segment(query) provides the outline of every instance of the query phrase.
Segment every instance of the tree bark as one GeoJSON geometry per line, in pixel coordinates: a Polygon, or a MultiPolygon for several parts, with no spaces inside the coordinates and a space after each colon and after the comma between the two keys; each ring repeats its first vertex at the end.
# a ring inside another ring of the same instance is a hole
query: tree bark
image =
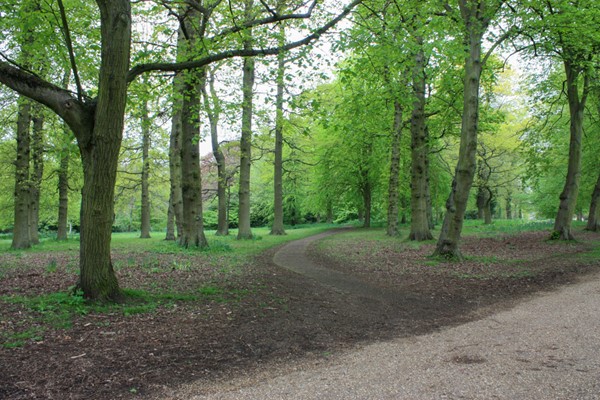
{"type": "Polygon", "coordinates": [[[585,229],[590,231],[599,232],[600,230],[600,204],[599,206],[600,198],[600,174],[599,176],[592,194],[589,213],[588,216],[588,221],[585,229]]]}
{"type": "MultiPolygon", "coordinates": [[[[170,207],[172,207],[173,218],[175,223],[172,231],[167,230],[166,240],[174,240],[181,237],[183,233],[183,205],[181,181],[182,181],[181,158],[182,113],[184,86],[184,72],[175,73],[173,80],[172,105],[172,114],[170,138],[169,153],[170,193],[170,207]],[[175,235],[174,227],[177,229],[177,235],[175,235]]],[[[177,59],[185,58],[186,42],[182,28],[178,29],[177,50],[177,59]]]]}
{"type": "MultiPolygon", "coordinates": [[[[479,90],[482,67],[481,53],[482,49],[482,38],[489,22],[484,12],[473,4],[467,4],[467,0],[461,0],[459,4],[466,29],[466,44],[469,51],[465,61],[463,110],[459,156],[449,197],[446,203],[446,213],[434,255],[459,260],[463,259],[459,246],[463,223],[468,200],[476,169],[476,158],[479,112],[479,90]]],[[[480,7],[485,8],[481,2],[480,7]]]]}
{"type": "Polygon", "coordinates": [[[510,191],[509,191],[506,196],[506,218],[509,220],[511,220],[513,216],[512,215],[512,195],[510,191]]]}
{"type": "Polygon", "coordinates": [[[488,225],[492,224],[492,217],[491,204],[493,197],[493,195],[489,188],[485,188],[484,190],[486,190],[488,194],[487,194],[483,209],[484,213],[484,225],[488,225]]]}
{"type": "Polygon", "coordinates": [[[131,15],[130,2],[126,0],[97,0],[101,16],[101,28],[102,52],[98,90],[98,96],[94,114],[92,131],[75,130],[83,163],[84,181],[82,192],[80,246],[80,287],[86,297],[97,300],[119,300],[121,294],[111,261],[110,248],[112,225],[114,213],[114,191],[119,152],[122,138],[127,91],[127,75],[129,67],[129,58],[131,34],[131,15]]]}
{"type": "Polygon", "coordinates": [[[202,204],[202,195],[199,148],[200,134],[199,110],[201,90],[201,83],[203,71],[191,71],[186,74],[184,86],[184,97],[182,105],[182,128],[181,159],[183,212],[183,233],[180,239],[180,245],[187,248],[191,246],[200,248],[207,247],[208,243],[204,234],[202,204]]]}
{"type": "Polygon", "coordinates": [[[167,240],[175,240],[176,237],[181,237],[183,232],[183,205],[181,183],[182,175],[181,162],[182,105],[183,101],[182,94],[184,89],[183,78],[184,73],[177,73],[173,79],[173,101],[172,122],[170,135],[169,156],[170,188],[170,203],[169,207],[172,208],[172,213],[174,221],[173,227],[171,231],[167,230],[167,240]],[[177,230],[177,235],[175,235],[175,227],[177,230]]]}
{"type": "MultiPolygon", "coordinates": [[[[240,145],[240,154],[239,200],[238,221],[238,232],[237,239],[252,239],[252,234],[250,220],[250,180],[251,158],[252,134],[253,100],[253,95],[255,75],[255,59],[252,57],[246,57],[243,62],[243,67],[242,90],[243,94],[242,113],[242,123],[240,145]]],[[[252,0],[246,0],[245,5],[246,19],[250,20],[251,9],[253,5],[252,0]]],[[[249,38],[244,41],[244,49],[251,49],[253,43],[249,38]]],[[[251,35],[250,31],[247,35],[251,35]]]]}
{"type": "Polygon", "coordinates": [[[583,92],[580,99],[578,80],[581,74],[579,67],[575,66],[569,61],[565,59],[564,64],[566,76],[567,95],[568,99],[570,115],[570,140],[568,166],[567,174],[564,187],[559,197],[560,200],[559,207],[555,221],[553,238],[559,238],[563,240],[573,240],[574,238],[571,229],[571,224],[576,205],[579,188],[579,184],[581,173],[582,139],[583,129],[583,120],[586,101],[589,88],[589,77],[587,73],[584,73],[584,85],[583,92]]]}
{"type": "MultiPolygon", "coordinates": [[[[423,49],[421,47],[415,56],[415,63],[413,69],[413,93],[414,99],[411,120],[411,228],[408,240],[423,241],[433,239],[429,226],[427,197],[428,189],[428,161],[429,151],[426,125],[425,106],[426,101],[425,96],[426,85],[425,78],[425,57],[423,49]]],[[[417,38],[417,43],[422,45],[422,38],[417,38]]]]}
{"type": "MultiPolygon", "coordinates": [[[[284,218],[283,203],[283,125],[284,119],[283,115],[285,62],[285,53],[282,52],[278,54],[278,64],[276,82],[277,86],[276,101],[275,139],[274,156],[274,217],[270,235],[286,235],[283,222],[284,218]]],[[[280,33],[282,37],[281,41],[283,42],[285,37],[285,31],[283,25],[280,28],[280,33]]]]}
{"type": "MultiPolygon", "coordinates": [[[[70,143],[66,139],[60,153],[60,163],[58,175],[58,191],[59,195],[58,218],[58,223],[57,240],[61,241],[63,240],[67,240],[68,234],[67,228],[68,222],[68,197],[69,185],[68,181],[69,177],[70,143]]],[[[65,124],[62,134],[66,136],[70,134],[68,128],[65,124]]]]}
{"type": "Polygon", "coordinates": [[[371,185],[369,181],[366,181],[362,189],[362,195],[363,201],[364,213],[363,228],[370,228],[371,226],[372,199],[372,189],[371,185]]]}
{"type": "Polygon", "coordinates": [[[30,197],[31,193],[30,188],[30,146],[31,102],[20,95],[18,102],[18,113],[16,137],[17,146],[17,150],[15,162],[15,180],[14,203],[14,215],[13,236],[11,248],[16,249],[22,249],[31,247],[30,228],[29,220],[30,216],[30,197]]]}
{"type": "Polygon", "coordinates": [[[172,201],[171,196],[169,198],[167,210],[167,220],[166,233],[165,240],[168,241],[174,241],[176,240],[175,233],[175,218],[172,201]]]}
{"type": "Polygon", "coordinates": [[[400,156],[400,144],[402,132],[403,109],[397,98],[394,102],[394,124],[392,132],[391,154],[390,161],[390,173],[388,191],[387,227],[386,234],[393,237],[398,235],[398,204],[399,198],[398,194],[399,188],[400,156]]]}
{"type": "Polygon", "coordinates": [[[30,191],[30,206],[29,210],[30,214],[29,220],[30,228],[30,238],[32,245],[39,244],[39,218],[41,186],[43,177],[44,167],[43,159],[44,147],[43,129],[44,123],[44,114],[39,104],[33,107],[33,114],[32,118],[33,124],[31,140],[31,151],[32,165],[30,191]]]}
{"type": "Polygon", "coordinates": [[[326,212],[326,223],[331,224],[334,222],[333,204],[334,203],[330,200],[327,201],[326,212]]]}
{"type": "Polygon", "coordinates": [[[150,134],[150,126],[151,122],[148,109],[148,99],[145,98],[141,107],[141,111],[142,151],[142,162],[141,187],[141,231],[140,238],[151,238],[150,232],[151,228],[150,223],[150,209],[149,186],[149,173],[150,169],[149,150],[151,141],[150,134]]]}

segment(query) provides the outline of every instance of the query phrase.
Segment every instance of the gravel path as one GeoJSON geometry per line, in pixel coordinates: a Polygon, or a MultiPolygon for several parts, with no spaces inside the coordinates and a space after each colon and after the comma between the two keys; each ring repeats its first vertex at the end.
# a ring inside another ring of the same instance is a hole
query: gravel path
{"type": "MultiPolygon", "coordinates": [[[[172,398],[201,399],[346,399],[600,399],[600,274],[585,277],[584,281],[530,297],[512,308],[483,319],[431,334],[373,344],[330,358],[325,362],[300,364],[268,373],[269,378],[244,377],[216,388],[201,388],[190,385],[172,398]],[[211,394],[196,395],[208,389],[211,394]]],[[[307,244],[307,240],[291,246],[298,246],[287,256],[275,255],[275,262],[324,282],[341,290],[354,290],[356,281],[340,276],[341,283],[329,280],[335,276],[306,260],[301,253],[307,244]],[[287,263],[291,256],[296,262],[287,263]]],[[[379,296],[369,287],[357,295],[369,297],[379,296]]]]}

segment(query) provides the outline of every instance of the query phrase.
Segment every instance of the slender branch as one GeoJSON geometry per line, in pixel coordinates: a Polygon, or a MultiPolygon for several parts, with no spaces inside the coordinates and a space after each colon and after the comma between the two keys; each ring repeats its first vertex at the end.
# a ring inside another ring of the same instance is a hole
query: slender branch
{"type": "Polygon", "coordinates": [[[76,84],[77,90],[77,96],[79,101],[83,101],[83,91],[79,75],[75,57],[72,42],[70,31],[63,2],[62,0],[58,0],[58,4],[60,11],[62,23],[62,29],[66,45],[68,50],[71,66],[76,84]]]}
{"type": "MultiPolygon", "coordinates": [[[[234,23],[233,27],[224,30],[215,35],[212,39],[213,40],[226,36],[230,34],[240,32],[240,31],[258,26],[294,19],[307,19],[311,17],[314,10],[319,0],[313,0],[308,10],[304,13],[293,13],[280,15],[273,11],[263,2],[261,2],[272,15],[264,18],[248,20],[240,24],[234,23]]],[[[231,11],[232,15],[233,18],[233,11],[231,11]]]]}
{"type": "Polygon", "coordinates": [[[353,0],[343,11],[330,21],[311,34],[300,40],[282,46],[259,49],[238,49],[228,50],[195,60],[177,63],[156,63],[140,64],[132,68],[128,74],[128,82],[132,82],[138,76],[144,73],[154,71],[170,71],[174,72],[198,68],[205,66],[214,62],[237,57],[247,57],[275,55],[282,51],[286,51],[306,45],[318,39],[330,29],[347,16],[362,0],[353,0]]]}
{"type": "Polygon", "coordinates": [[[517,30],[515,26],[513,26],[497,39],[486,53],[482,61],[482,65],[486,65],[487,61],[496,48],[501,45],[504,41],[511,37],[517,30]]]}

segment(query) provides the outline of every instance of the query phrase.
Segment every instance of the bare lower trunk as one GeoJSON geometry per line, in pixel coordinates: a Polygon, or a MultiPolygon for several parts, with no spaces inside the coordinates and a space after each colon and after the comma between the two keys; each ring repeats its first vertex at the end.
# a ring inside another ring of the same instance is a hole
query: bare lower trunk
{"type": "MultiPolygon", "coordinates": [[[[243,68],[242,89],[243,93],[242,114],[242,127],[240,143],[240,167],[239,190],[238,232],[237,239],[248,239],[252,238],[252,234],[250,220],[250,180],[251,158],[252,134],[253,100],[253,90],[255,75],[255,62],[254,58],[249,57],[244,59],[243,64],[243,68]]],[[[251,49],[251,43],[247,40],[244,44],[244,48],[251,49]]],[[[249,6],[247,3],[246,7],[251,7],[251,0],[249,6]]]]}
{"type": "Polygon", "coordinates": [[[512,218],[512,196],[510,192],[508,192],[506,196],[506,218],[509,220],[513,219],[512,218]]]}
{"type": "MultiPolygon", "coordinates": [[[[67,228],[68,222],[68,206],[69,176],[69,165],[72,141],[71,137],[72,133],[70,129],[65,122],[61,134],[63,138],[61,141],[62,145],[59,157],[60,161],[58,175],[58,190],[59,198],[57,224],[57,240],[62,241],[68,239],[68,232],[67,228]]],[[[67,87],[69,83],[71,70],[65,71],[63,79],[63,86],[67,87]]]]}
{"type": "Polygon", "coordinates": [[[427,177],[426,175],[427,186],[426,190],[427,206],[427,217],[430,231],[436,228],[435,227],[436,222],[434,218],[433,204],[432,201],[430,184],[429,173],[429,164],[426,173],[427,177]]]}
{"type": "Polygon", "coordinates": [[[398,200],[400,161],[400,143],[402,131],[402,126],[403,112],[402,107],[399,101],[395,99],[394,104],[394,124],[392,132],[391,154],[390,165],[390,173],[388,191],[387,229],[385,233],[389,236],[398,236],[398,200]]]}
{"type": "Polygon", "coordinates": [[[40,201],[41,187],[43,176],[44,167],[43,160],[44,147],[43,134],[44,116],[40,105],[34,107],[33,125],[31,141],[32,170],[30,180],[30,205],[29,210],[30,238],[32,245],[39,244],[39,219],[40,201]]]}
{"type": "Polygon", "coordinates": [[[207,247],[208,243],[205,236],[203,226],[202,199],[199,146],[200,132],[199,112],[200,98],[200,82],[202,78],[199,71],[190,71],[186,77],[184,87],[184,99],[182,105],[182,129],[181,156],[183,215],[183,232],[180,238],[180,244],[184,247],[207,247]]]}
{"type": "MultiPolygon", "coordinates": [[[[181,237],[183,232],[183,206],[181,182],[182,177],[181,162],[181,151],[182,111],[182,107],[184,92],[184,72],[179,72],[174,76],[173,81],[171,127],[169,149],[170,196],[170,208],[172,208],[172,217],[174,221],[174,225],[171,231],[167,230],[166,240],[172,240],[168,238],[181,237]],[[175,233],[175,227],[177,230],[177,236],[175,233]]],[[[179,59],[185,52],[185,39],[181,27],[178,31],[177,52],[179,59]]]]}
{"type": "Polygon", "coordinates": [[[170,241],[174,241],[176,240],[175,233],[175,218],[172,201],[170,197],[169,199],[167,211],[167,220],[166,233],[165,240],[170,241]]]}
{"type": "MultiPolygon", "coordinates": [[[[66,142],[65,146],[61,149],[60,158],[60,164],[58,176],[58,191],[59,195],[58,218],[58,223],[57,240],[67,240],[67,236],[68,232],[67,228],[68,222],[68,195],[69,185],[68,181],[69,173],[70,147],[70,143],[66,142]]],[[[63,134],[70,134],[66,125],[63,134]]]]}
{"type": "Polygon", "coordinates": [[[485,27],[475,20],[476,16],[461,2],[461,9],[464,13],[464,18],[467,25],[467,41],[469,53],[465,62],[464,91],[464,98],[459,157],[456,168],[449,197],[446,203],[446,213],[434,255],[457,259],[463,259],[459,246],[465,213],[476,169],[476,157],[479,111],[479,90],[482,67],[481,58],[481,49],[482,37],[485,27]]]}
{"type": "Polygon", "coordinates": [[[484,206],[484,224],[488,225],[493,223],[492,222],[492,215],[491,206],[492,196],[489,196],[484,206]]]}
{"type": "Polygon", "coordinates": [[[326,221],[328,224],[332,224],[334,221],[333,205],[331,200],[329,200],[328,202],[327,200],[326,215],[326,221]]]}
{"type": "Polygon", "coordinates": [[[129,55],[131,28],[131,13],[129,1],[123,0],[116,1],[96,0],[100,9],[102,22],[101,32],[102,42],[102,53],[97,103],[95,110],[93,132],[78,132],[78,142],[83,162],[84,176],[84,183],[82,191],[80,249],[80,280],[79,285],[86,297],[98,300],[118,300],[121,295],[111,260],[110,247],[114,207],[114,191],[120,146],[122,138],[127,91],[127,74],[129,66],[129,55]]]}
{"type": "Polygon", "coordinates": [[[31,103],[23,97],[20,97],[18,103],[17,135],[16,139],[17,147],[15,166],[14,216],[13,236],[11,248],[16,249],[31,248],[30,227],[29,223],[30,213],[30,184],[29,179],[30,149],[31,103]]]}
{"type": "Polygon", "coordinates": [[[183,73],[180,73],[175,76],[173,85],[174,89],[172,123],[170,135],[169,156],[170,188],[170,208],[172,208],[172,214],[174,222],[172,230],[167,232],[167,236],[173,238],[182,236],[183,228],[183,205],[181,183],[182,174],[181,167],[181,134],[182,114],[181,109],[183,100],[178,96],[182,96],[183,86],[183,73]],[[177,230],[177,235],[175,235],[175,227],[177,230]]]}
{"type": "Polygon", "coordinates": [[[142,119],[141,123],[142,129],[142,164],[141,187],[141,231],[140,238],[150,238],[150,232],[151,228],[150,223],[150,210],[149,187],[149,172],[150,168],[149,151],[151,139],[150,136],[150,126],[151,122],[149,117],[148,106],[148,100],[144,98],[142,106],[142,119]]]}
{"type": "Polygon", "coordinates": [[[583,121],[585,106],[589,84],[589,79],[586,73],[584,77],[584,85],[583,94],[580,99],[578,80],[580,73],[578,66],[574,66],[570,63],[566,61],[564,63],[567,80],[567,94],[569,103],[570,117],[570,140],[568,166],[567,174],[564,187],[559,197],[560,201],[558,212],[555,220],[554,229],[555,234],[551,237],[558,237],[563,240],[570,240],[574,239],[571,229],[571,224],[575,209],[579,188],[579,184],[581,173],[581,165],[583,121]]]}
{"type": "Polygon", "coordinates": [[[365,186],[362,191],[363,203],[364,211],[364,215],[363,228],[367,228],[371,227],[371,222],[372,200],[372,196],[371,185],[367,182],[365,186]]]}
{"type": "MultiPolygon", "coordinates": [[[[428,182],[428,158],[429,154],[425,110],[425,57],[422,49],[415,55],[415,64],[413,70],[413,93],[415,97],[411,118],[411,230],[409,236],[409,240],[423,241],[432,239],[433,237],[429,229],[428,208],[427,202],[428,182]]],[[[418,42],[422,43],[422,39],[418,38],[418,42]]]]}
{"type": "MultiPolygon", "coordinates": [[[[274,161],[274,216],[273,223],[270,234],[275,235],[286,235],[283,222],[284,217],[283,206],[283,101],[284,85],[285,63],[285,53],[281,52],[278,56],[278,66],[276,82],[277,82],[276,107],[275,136],[274,161]]],[[[280,32],[283,38],[285,33],[282,26],[280,32]]]]}
{"type": "Polygon", "coordinates": [[[600,231],[600,205],[598,204],[600,201],[600,174],[599,176],[592,195],[589,213],[588,216],[588,221],[585,229],[591,231],[597,232],[600,231]]]}

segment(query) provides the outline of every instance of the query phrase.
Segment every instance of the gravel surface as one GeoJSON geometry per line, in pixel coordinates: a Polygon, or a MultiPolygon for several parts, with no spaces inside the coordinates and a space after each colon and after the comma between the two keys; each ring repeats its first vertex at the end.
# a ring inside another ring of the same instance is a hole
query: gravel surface
{"type": "Polygon", "coordinates": [[[199,391],[190,385],[172,398],[204,399],[462,399],[600,399],[600,274],[585,277],[584,281],[534,296],[510,309],[480,320],[431,334],[369,345],[357,350],[329,358],[328,362],[307,364],[285,368],[285,372],[275,378],[259,381],[255,378],[241,378],[205,395],[196,395],[199,391]]]}

